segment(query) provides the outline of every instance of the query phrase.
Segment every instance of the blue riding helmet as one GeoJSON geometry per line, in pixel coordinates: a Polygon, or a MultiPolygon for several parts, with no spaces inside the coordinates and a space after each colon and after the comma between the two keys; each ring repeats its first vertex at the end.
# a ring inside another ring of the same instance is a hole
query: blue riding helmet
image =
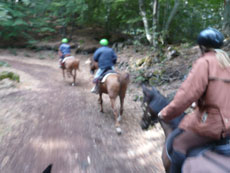
{"type": "Polygon", "coordinates": [[[199,45],[202,45],[208,48],[220,48],[223,44],[224,37],[222,33],[215,29],[210,27],[207,27],[209,28],[202,30],[204,31],[201,31],[198,37],[197,41],[199,45]]]}

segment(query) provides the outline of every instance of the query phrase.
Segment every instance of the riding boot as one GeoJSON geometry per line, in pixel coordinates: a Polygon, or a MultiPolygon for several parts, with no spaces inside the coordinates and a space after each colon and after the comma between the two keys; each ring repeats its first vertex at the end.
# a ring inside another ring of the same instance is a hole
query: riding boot
{"type": "Polygon", "coordinates": [[[99,92],[99,83],[98,79],[94,79],[93,83],[95,83],[95,86],[91,89],[91,93],[93,93],[98,94],[99,92]]]}
{"type": "Polygon", "coordinates": [[[59,60],[59,68],[64,69],[65,69],[65,63],[61,60],[59,60]]]}
{"type": "Polygon", "coordinates": [[[91,93],[99,94],[97,93],[99,93],[98,88],[98,84],[97,84],[91,89],[91,93]]]}
{"type": "Polygon", "coordinates": [[[186,157],[185,154],[181,153],[182,152],[174,151],[174,149],[171,155],[172,161],[170,169],[170,173],[180,173],[182,172],[181,168],[182,170],[182,166],[184,161],[186,157]]]}

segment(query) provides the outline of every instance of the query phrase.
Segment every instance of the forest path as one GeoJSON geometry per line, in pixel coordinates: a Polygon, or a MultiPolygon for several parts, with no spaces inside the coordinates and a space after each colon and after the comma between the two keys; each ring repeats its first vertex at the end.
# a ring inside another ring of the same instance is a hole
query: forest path
{"type": "Polygon", "coordinates": [[[104,95],[104,113],[99,113],[98,96],[90,93],[92,85],[91,81],[93,77],[89,72],[89,66],[86,62],[90,56],[86,55],[74,55],[81,60],[80,67],[81,71],[77,73],[77,86],[70,86],[71,79],[63,80],[61,71],[58,67],[58,59],[39,59],[38,54],[33,54],[33,58],[27,58],[25,50],[15,56],[6,51],[1,50],[0,60],[8,63],[12,66],[0,68],[0,71],[6,70],[15,72],[20,74],[20,84],[13,88],[0,88],[0,172],[9,173],[39,173],[41,172],[64,173],[145,173],[164,172],[160,157],[163,141],[163,133],[159,126],[148,131],[142,131],[139,124],[140,118],[142,113],[139,102],[134,102],[131,95],[132,89],[129,90],[125,99],[124,113],[121,125],[123,132],[121,136],[117,136],[114,126],[114,120],[108,96],[104,95]]]}

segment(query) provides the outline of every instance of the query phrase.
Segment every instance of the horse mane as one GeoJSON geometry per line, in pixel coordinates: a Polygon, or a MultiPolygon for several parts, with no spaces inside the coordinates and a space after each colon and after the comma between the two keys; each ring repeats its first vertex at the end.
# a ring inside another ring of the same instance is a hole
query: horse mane
{"type": "MultiPolygon", "coordinates": [[[[152,97],[157,97],[157,100],[156,100],[160,106],[155,109],[157,110],[154,110],[157,114],[165,107],[170,103],[169,99],[167,98],[163,95],[154,87],[152,87],[152,92],[151,90],[152,97]]],[[[183,118],[185,115],[185,113],[182,113],[181,115],[166,123],[173,129],[177,128],[180,122],[183,118]]]]}

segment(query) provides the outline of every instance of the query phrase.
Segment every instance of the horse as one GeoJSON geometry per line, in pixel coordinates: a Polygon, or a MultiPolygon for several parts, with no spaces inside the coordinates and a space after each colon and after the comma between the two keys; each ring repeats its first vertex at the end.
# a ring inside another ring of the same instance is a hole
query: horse
{"type": "Polygon", "coordinates": [[[80,72],[79,64],[80,66],[80,60],[74,57],[75,56],[70,56],[65,58],[64,57],[63,63],[64,61],[64,67],[62,67],[63,79],[65,79],[65,70],[67,71],[67,75],[68,77],[72,76],[73,79],[72,86],[75,86],[76,84],[76,78],[77,72],[75,71],[79,70],[80,72]]]}
{"type": "MultiPolygon", "coordinates": [[[[166,138],[168,142],[166,144],[166,140],[162,151],[162,156],[163,165],[165,169],[166,173],[170,171],[170,160],[168,156],[168,154],[171,148],[170,148],[168,143],[173,141],[169,138],[172,138],[172,133],[176,132],[174,131],[178,126],[183,117],[186,116],[184,112],[181,115],[167,123],[163,121],[164,120],[158,118],[158,114],[164,107],[168,105],[169,101],[169,100],[153,87],[152,86],[152,90],[148,89],[146,86],[142,85],[143,95],[144,95],[142,104],[143,114],[140,124],[141,128],[144,130],[146,130],[151,126],[155,125],[155,123],[159,122],[163,130],[165,135],[165,140],[166,138]]],[[[198,160],[206,160],[208,159],[202,158],[206,152],[202,155],[198,157],[192,157],[197,155],[201,151],[203,152],[211,149],[216,151],[218,150],[218,146],[222,147],[222,146],[214,144],[212,145],[214,146],[206,146],[194,149],[189,152],[188,157],[185,161],[183,165],[183,169],[186,173],[189,170],[184,170],[189,168],[190,170],[191,165],[197,165],[198,160]]],[[[211,155],[212,159],[216,160],[216,156],[214,156],[216,153],[221,152],[216,152],[210,151],[209,155],[211,155]]],[[[225,160],[230,161],[230,157],[226,157],[225,160]]],[[[223,155],[217,156],[223,158],[223,155]]],[[[220,166],[216,166],[216,168],[220,168],[220,166]]],[[[230,168],[226,168],[229,170],[230,172],[230,168]]],[[[205,172],[211,172],[209,171],[205,170],[207,171],[205,172]]],[[[212,162],[212,166],[213,168],[213,164],[212,162]]],[[[202,166],[201,164],[200,169],[202,166]]],[[[226,153],[221,153],[224,154],[226,153]]]]}
{"type": "MultiPolygon", "coordinates": [[[[104,113],[103,106],[103,101],[102,97],[103,93],[108,95],[109,97],[113,113],[115,118],[115,122],[116,132],[121,135],[122,131],[120,127],[120,123],[123,112],[124,100],[129,82],[130,81],[129,77],[129,73],[125,72],[121,72],[123,73],[113,73],[109,74],[103,82],[99,82],[99,99],[98,99],[100,106],[100,112],[104,113]],[[118,97],[120,98],[120,109],[118,114],[118,112],[115,108],[115,104],[117,96],[118,97]]],[[[90,66],[90,71],[93,75],[96,69],[98,69],[98,63],[91,59],[90,66]]]]}

